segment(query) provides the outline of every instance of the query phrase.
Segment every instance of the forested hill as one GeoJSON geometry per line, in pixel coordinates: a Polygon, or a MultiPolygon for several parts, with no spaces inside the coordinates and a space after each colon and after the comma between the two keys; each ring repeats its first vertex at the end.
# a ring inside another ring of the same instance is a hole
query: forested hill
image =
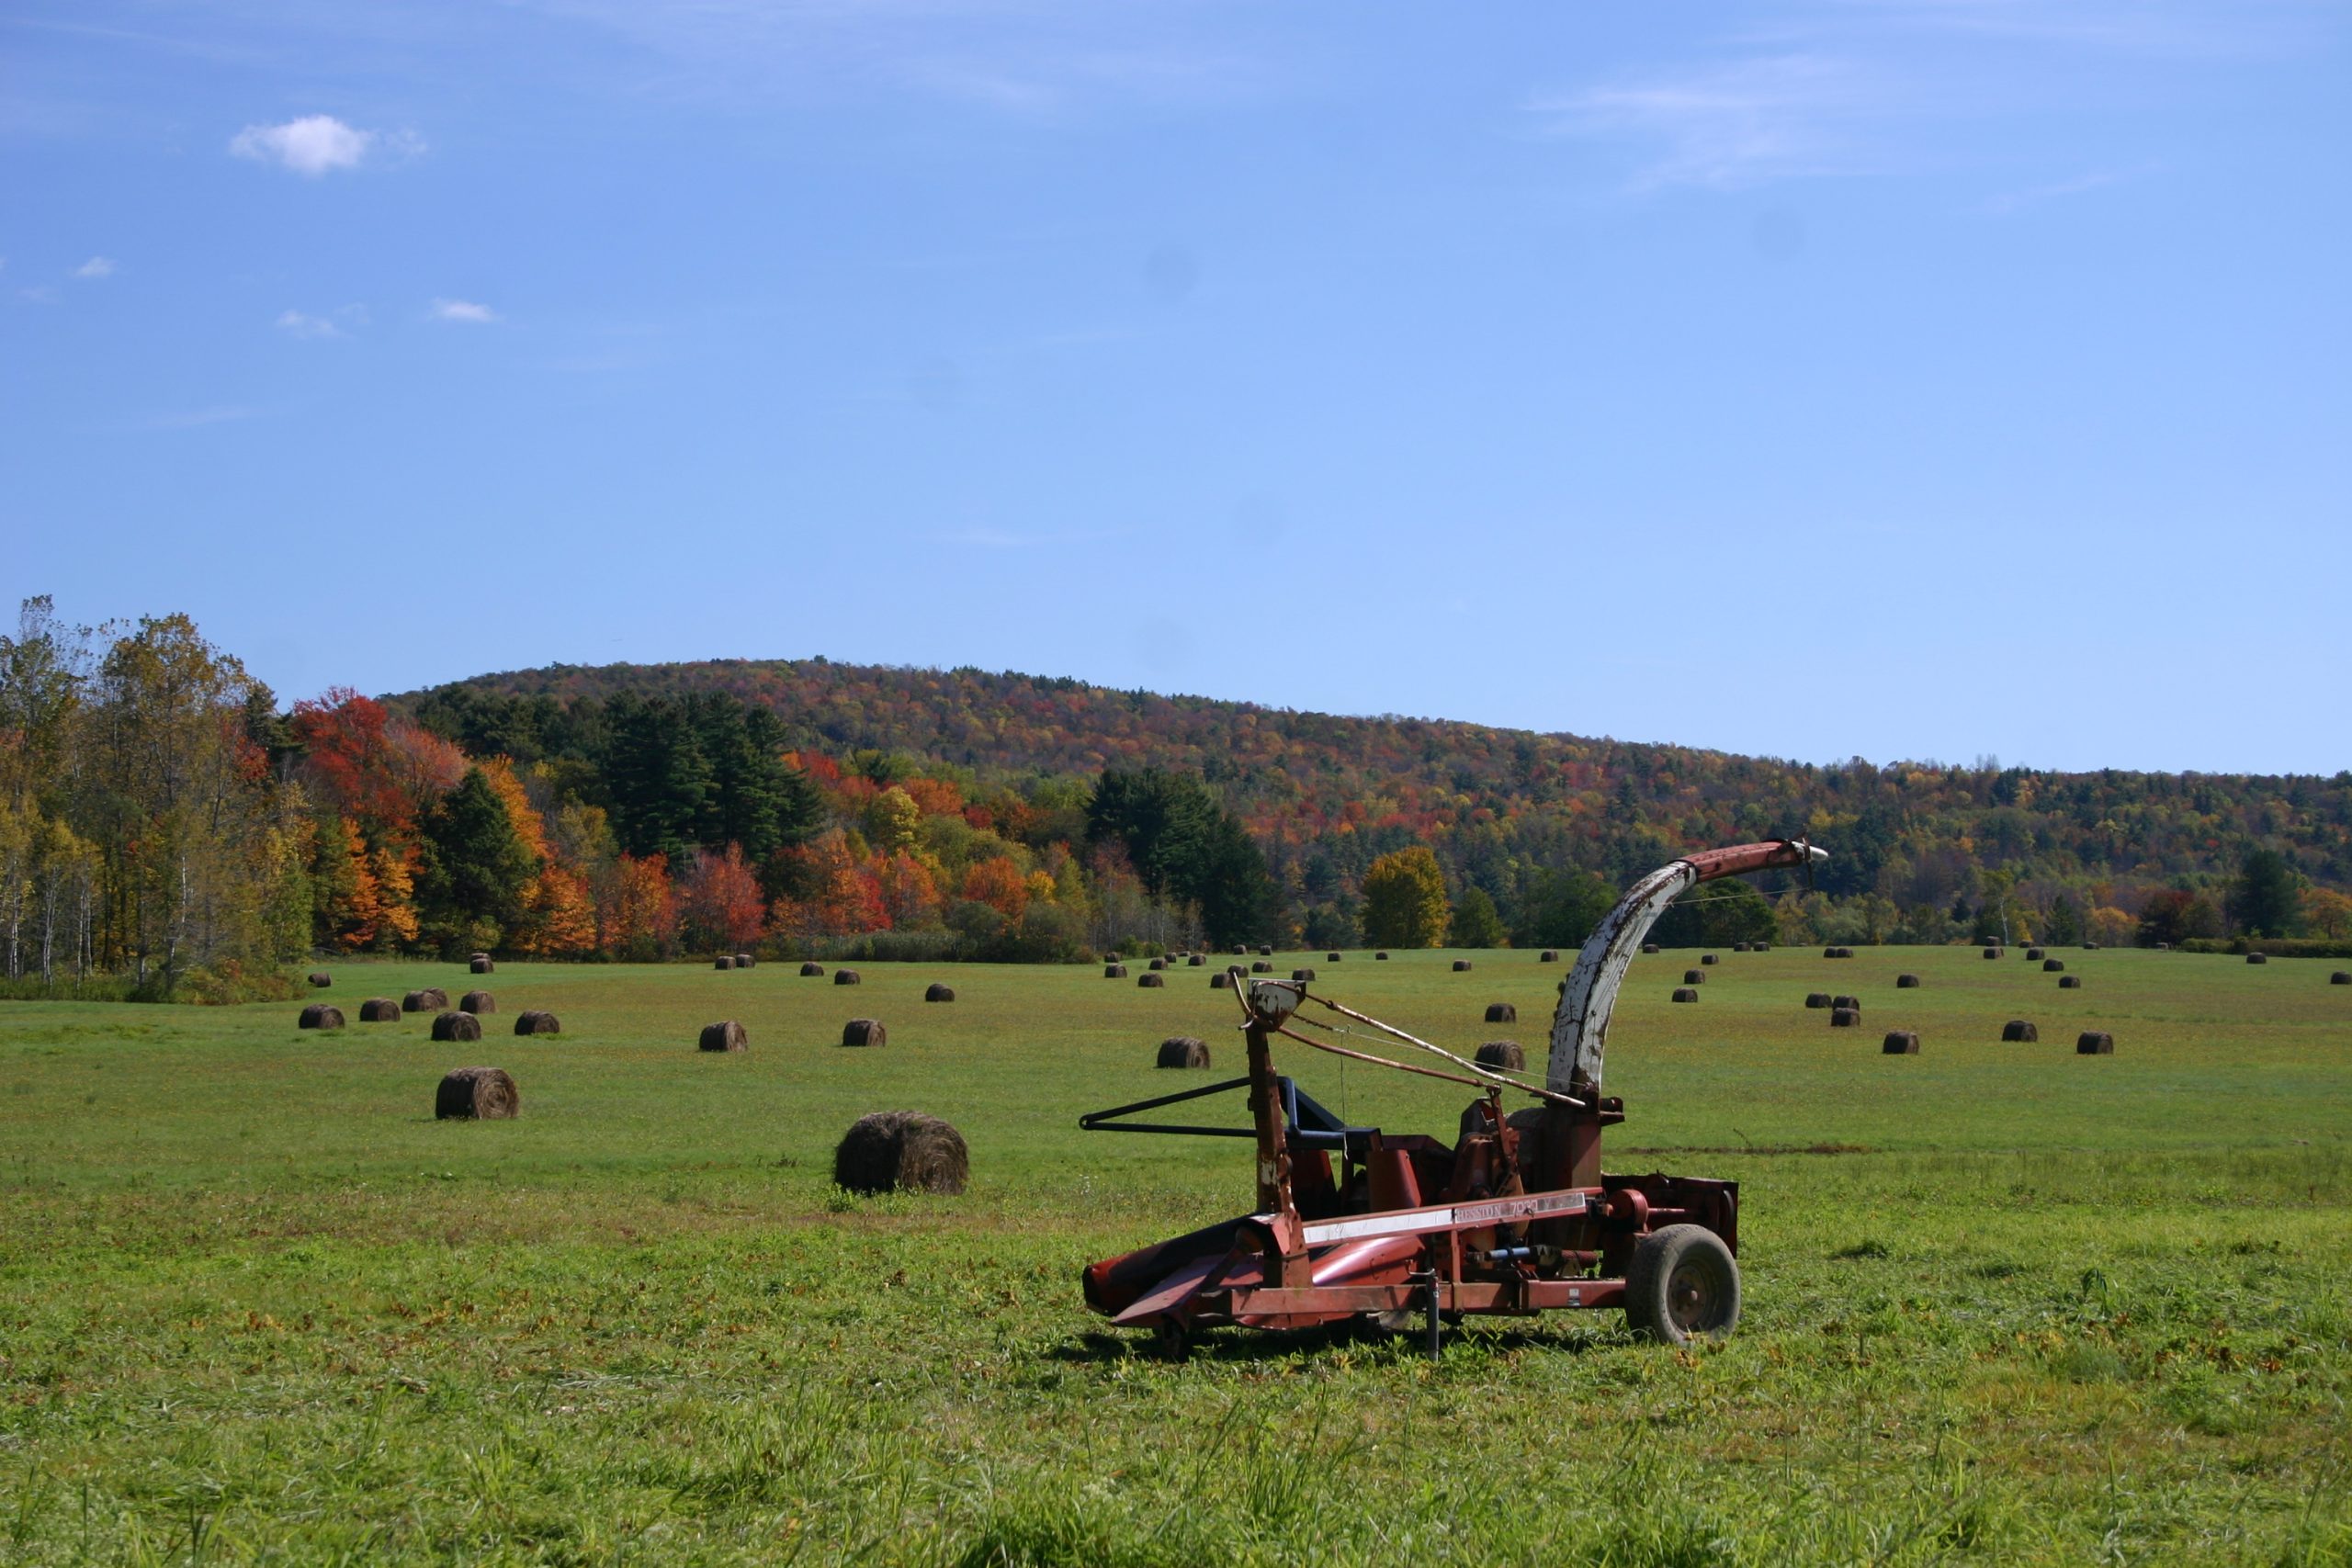
{"type": "Polygon", "coordinates": [[[1996,902],[2070,923],[2075,910],[2120,909],[2136,915],[2155,891],[2214,894],[2256,848],[2280,851],[2300,878],[2323,888],[2352,886],[2352,772],[2330,777],[2046,772],[1916,763],[1819,765],[1429,719],[1340,716],[1097,687],[1059,678],[853,665],[814,660],[568,667],[490,675],[387,701],[478,755],[593,754],[603,707],[623,693],[642,700],[725,693],[774,713],[792,748],[845,770],[952,772],[969,798],[1032,796],[1051,781],[1152,766],[1195,774],[1214,786],[1267,851],[1294,918],[1352,905],[1363,870],[1378,854],[1419,840],[1432,846],[1453,882],[1485,887],[1506,910],[1536,872],[1577,866],[1617,882],[1690,847],[1803,831],[1834,851],[1819,889],[1875,930],[1927,940],[1996,902]]]}

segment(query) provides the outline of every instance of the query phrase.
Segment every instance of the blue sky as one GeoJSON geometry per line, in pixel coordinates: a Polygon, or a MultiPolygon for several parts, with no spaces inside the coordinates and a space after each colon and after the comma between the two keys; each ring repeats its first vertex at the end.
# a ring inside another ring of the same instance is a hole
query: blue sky
{"type": "Polygon", "coordinates": [[[2331,773],[2352,764],[2352,7],[2320,4],[1855,3],[1694,6],[526,0],[388,6],[16,1],[0,19],[0,588],[86,620],[183,608],[288,699],[342,682],[380,692],[543,662],[782,656],[1010,669],[1341,712],[1423,714],[1796,757],[2331,773]]]}

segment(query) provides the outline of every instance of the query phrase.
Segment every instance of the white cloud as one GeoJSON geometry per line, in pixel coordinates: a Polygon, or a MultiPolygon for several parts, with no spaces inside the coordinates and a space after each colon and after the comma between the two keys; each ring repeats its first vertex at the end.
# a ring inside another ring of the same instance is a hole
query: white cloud
{"type": "Polygon", "coordinates": [[[1649,186],[1685,184],[1729,189],[1793,176],[1857,172],[1865,161],[1848,132],[1881,107],[1884,95],[1868,74],[1843,59],[1798,53],[1740,61],[1671,76],[1601,87],[1531,103],[1528,109],[1552,135],[1650,142],[1655,151],[1635,182],[1649,186]]]}
{"type": "Polygon", "coordinates": [[[495,311],[482,304],[460,299],[436,299],[430,303],[429,311],[434,320],[464,324],[492,324],[501,319],[495,311]]]}
{"type": "Polygon", "coordinates": [[[85,280],[100,280],[112,276],[117,269],[117,264],[109,258],[100,255],[94,255],[75,269],[73,275],[75,278],[85,280]]]}
{"type": "Polygon", "coordinates": [[[289,309],[282,313],[277,321],[277,326],[292,336],[302,339],[328,339],[343,337],[344,333],[333,321],[289,309]]]}
{"type": "Polygon", "coordinates": [[[237,156],[277,164],[312,178],[338,169],[356,168],[372,153],[380,150],[409,156],[424,151],[424,142],[411,131],[388,133],[356,128],[330,115],[312,115],[269,126],[249,125],[230,141],[230,151],[237,156]]]}

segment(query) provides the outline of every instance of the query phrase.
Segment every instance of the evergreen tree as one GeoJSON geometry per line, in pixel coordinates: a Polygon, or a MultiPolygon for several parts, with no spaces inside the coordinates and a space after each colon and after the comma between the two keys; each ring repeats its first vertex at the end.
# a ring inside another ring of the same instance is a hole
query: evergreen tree
{"type": "Polygon", "coordinates": [[[2292,866],[2279,851],[2266,846],[2255,849],[2244,856],[2238,875],[2232,886],[2229,902],[2230,913],[2239,931],[2251,936],[2284,937],[2300,914],[2301,892],[2292,866]]]}
{"type": "Polygon", "coordinates": [[[712,792],[712,771],[686,710],[668,698],[650,702],[625,692],[605,708],[605,744],[597,761],[609,802],[613,828],[623,851],[639,857],[658,853],[675,860],[705,831],[705,806],[712,792]]]}
{"type": "Polygon", "coordinates": [[[503,801],[480,768],[469,768],[459,783],[436,801],[422,823],[423,870],[417,891],[427,936],[447,951],[472,945],[492,947],[521,920],[523,894],[540,870],[540,863],[520,839],[503,801]]]}
{"type": "Polygon", "coordinates": [[[1512,939],[1521,947],[1580,948],[1614,903],[1617,896],[1607,882],[1595,873],[1570,868],[1538,873],[1524,887],[1512,939]]]}
{"type": "Polygon", "coordinates": [[[1446,945],[1460,948],[1488,948],[1503,946],[1508,937],[1491,896],[1476,885],[1467,887],[1453,906],[1446,945]]]}

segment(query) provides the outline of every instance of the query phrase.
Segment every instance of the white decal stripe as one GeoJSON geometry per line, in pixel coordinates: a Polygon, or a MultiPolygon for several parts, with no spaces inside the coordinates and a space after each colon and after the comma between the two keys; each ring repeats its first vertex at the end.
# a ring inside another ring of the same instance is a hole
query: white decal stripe
{"type": "Polygon", "coordinates": [[[1340,1241],[1432,1230],[1442,1230],[1585,1213],[1589,1205],[1588,1195],[1581,1190],[1543,1193],[1460,1205],[1447,1205],[1365,1215],[1351,1219],[1309,1223],[1303,1227],[1305,1242],[1311,1247],[1340,1241]]]}

